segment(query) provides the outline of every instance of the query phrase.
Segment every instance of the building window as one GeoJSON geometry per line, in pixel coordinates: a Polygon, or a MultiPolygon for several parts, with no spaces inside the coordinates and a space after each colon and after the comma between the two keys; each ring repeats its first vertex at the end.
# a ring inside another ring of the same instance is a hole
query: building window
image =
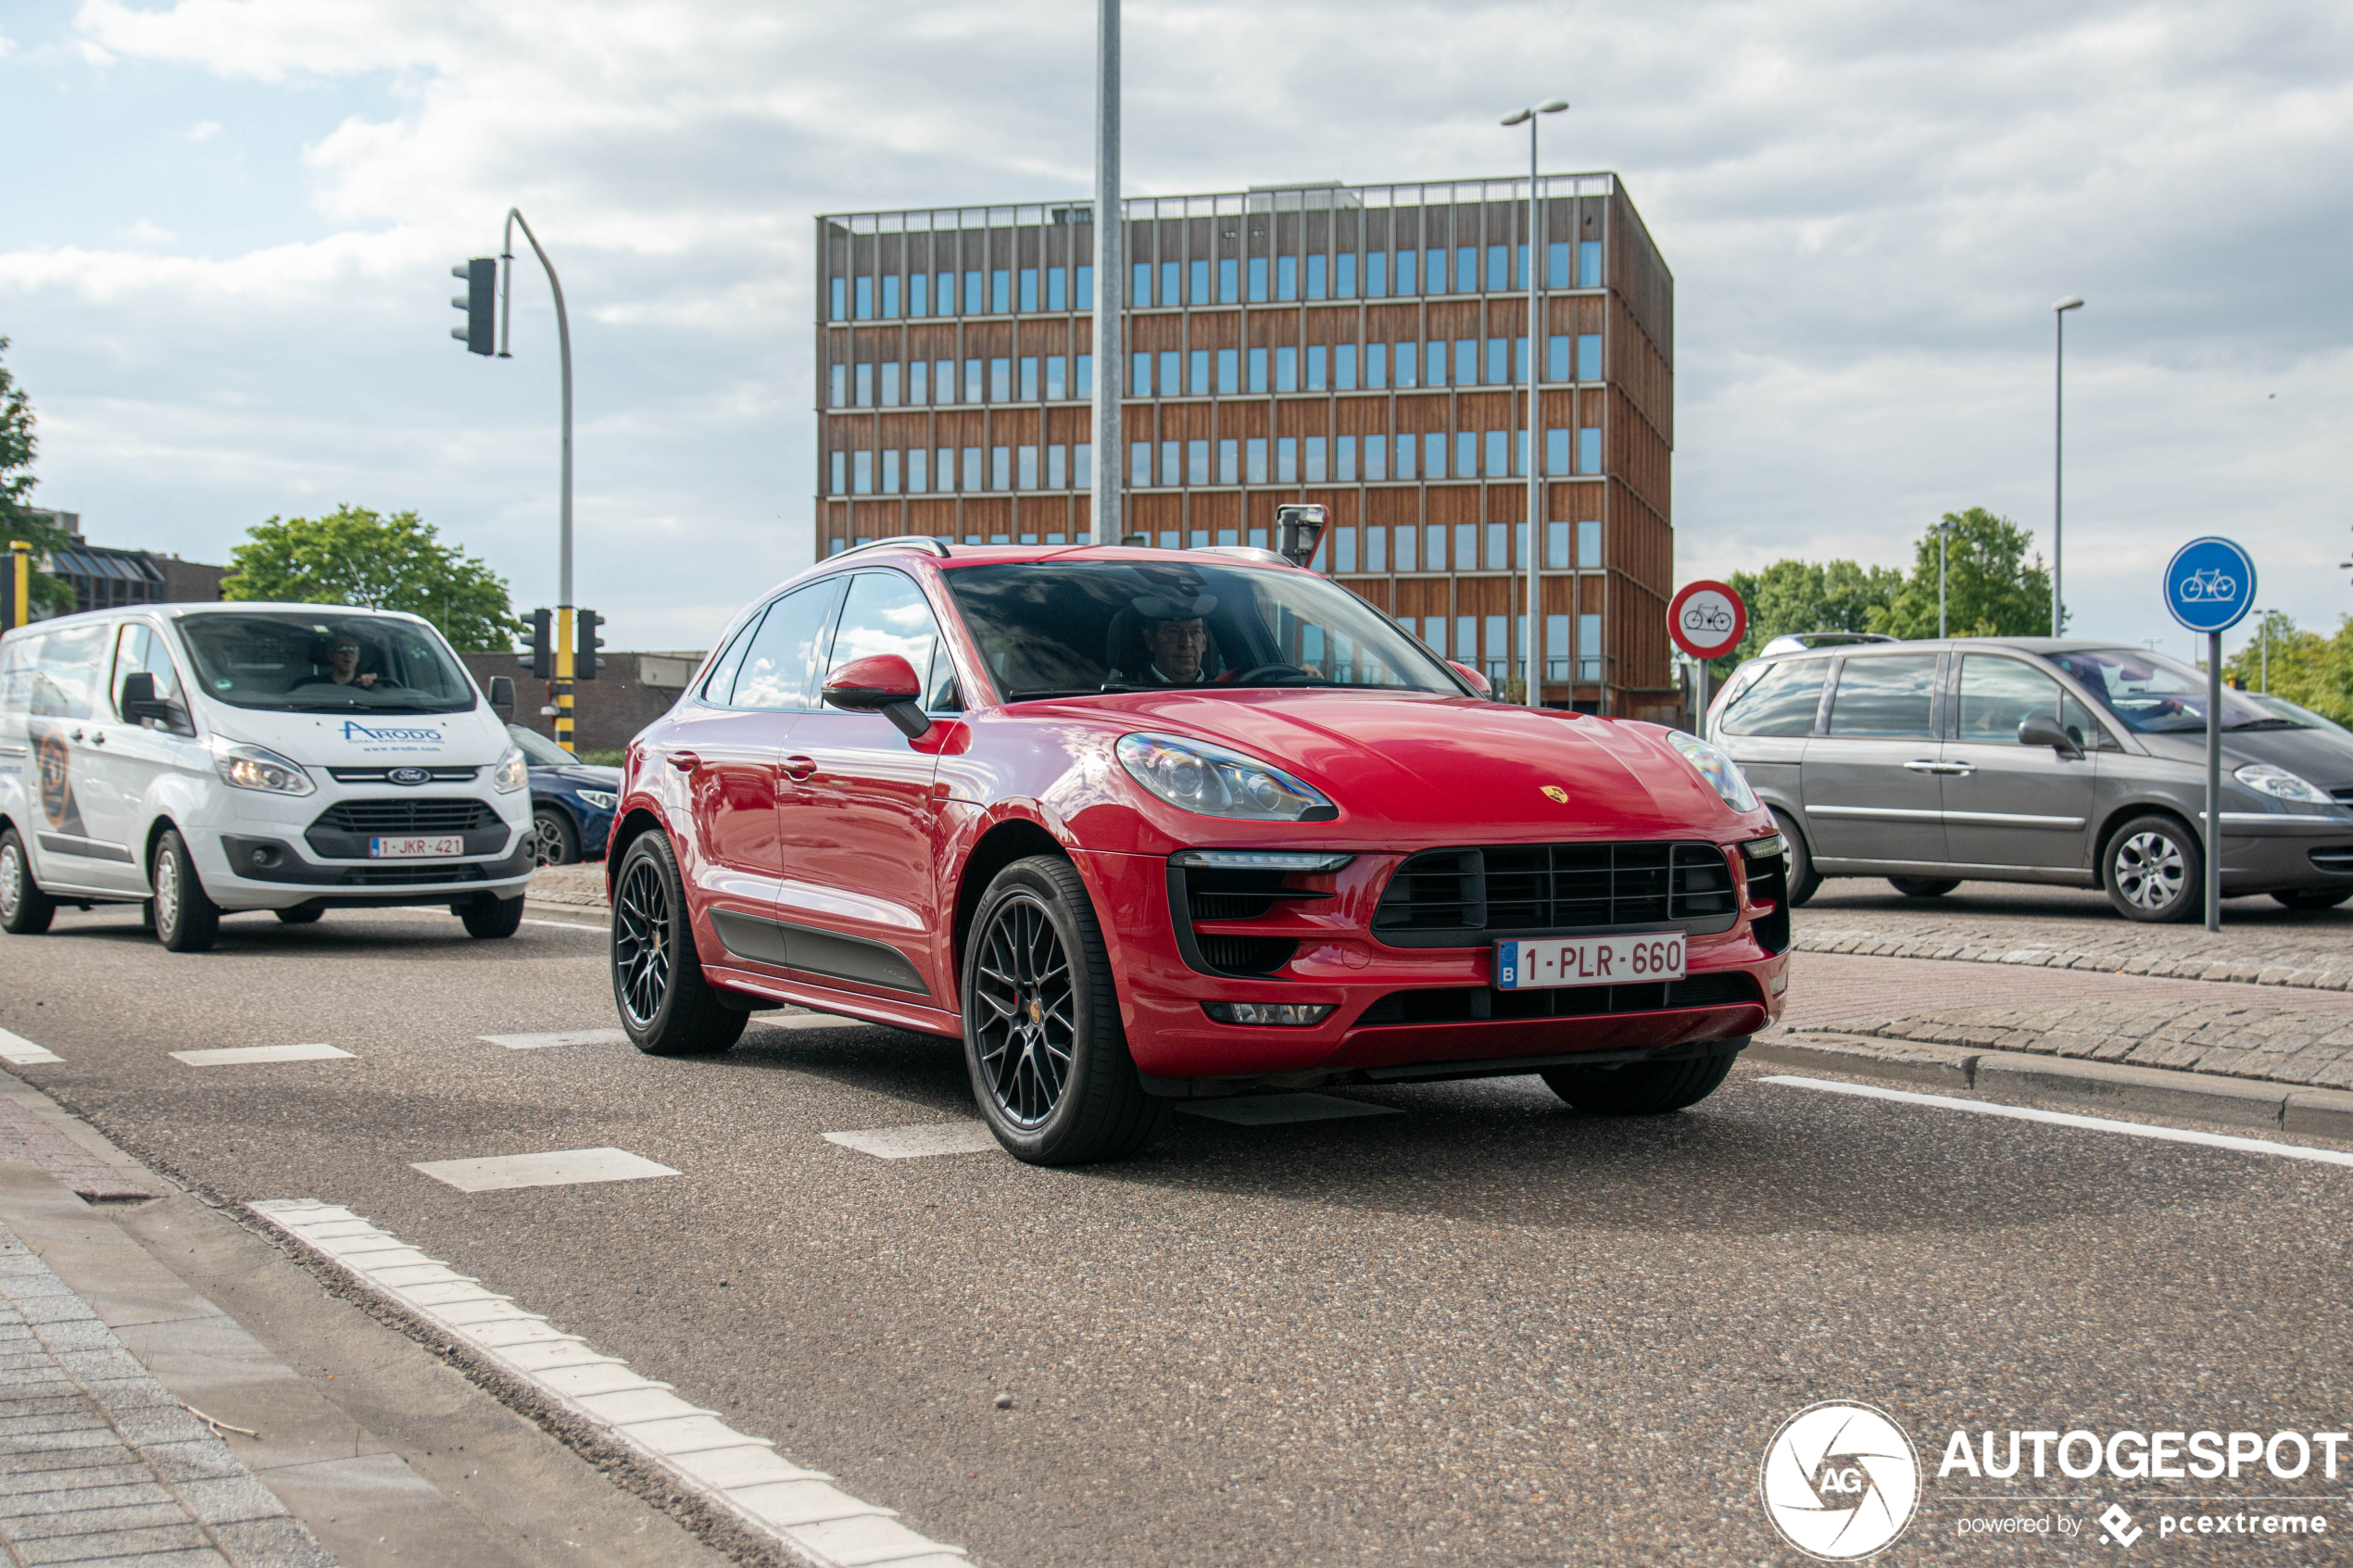
{"type": "MultiPolygon", "coordinates": [[[[1335,346],[1333,350],[1334,365],[1334,386],[1340,390],[1354,390],[1357,384],[1357,345],[1348,344],[1335,346]]],[[[1311,375],[1314,369],[1311,363],[1311,375]]]]}
{"type": "Polygon", "coordinates": [[[1341,435],[1335,438],[1336,479],[1342,483],[1353,483],[1357,478],[1356,464],[1357,438],[1353,435],[1341,435]]]}
{"type": "Polygon", "coordinates": [[[1453,282],[1453,292],[1463,293],[1474,292],[1478,287],[1477,251],[1475,247],[1461,247],[1455,253],[1455,270],[1453,282]]]}
{"type": "Polygon", "coordinates": [[[1485,433],[1485,470],[1488,477],[1508,477],[1508,456],[1509,445],[1507,433],[1499,430],[1485,433]]]}
{"type": "Polygon", "coordinates": [[[1458,616],[1454,618],[1453,637],[1455,647],[1453,658],[1466,664],[1475,664],[1478,659],[1477,619],[1470,616],[1458,616]]]}
{"type": "Polygon", "coordinates": [[[940,492],[948,492],[955,489],[956,470],[955,453],[953,448],[937,448],[935,455],[936,460],[934,470],[934,489],[940,492]]]}
{"type": "Polygon", "coordinates": [[[1418,443],[1416,435],[1409,433],[1397,434],[1394,439],[1394,456],[1393,477],[1401,482],[1416,479],[1416,458],[1418,443]]]}
{"type": "Polygon", "coordinates": [[[837,277],[830,280],[828,320],[842,320],[847,316],[847,280],[837,277]]]}
{"type": "Polygon", "coordinates": [[[1012,401],[1013,391],[1011,358],[992,358],[989,361],[989,401],[1000,403],[1012,401]]]}
{"type": "Polygon", "coordinates": [[[1401,250],[1395,253],[1395,272],[1393,293],[1399,295],[1407,295],[1416,293],[1415,274],[1416,267],[1416,253],[1411,250],[1401,250]]]}
{"type": "Polygon", "coordinates": [[[1364,477],[1366,482],[1378,482],[1386,477],[1388,441],[1384,435],[1369,434],[1364,438],[1364,477]]]}
{"type": "Polygon", "coordinates": [[[1579,521],[1578,525],[1578,536],[1579,566],[1582,568],[1599,568],[1604,564],[1602,557],[1602,524],[1598,520],[1579,521]]]}
{"type": "MultiPolygon", "coordinates": [[[[1426,433],[1424,445],[1425,479],[1440,479],[1447,476],[1446,457],[1447,438],[1443,433],[1426,433]]],[[[1461,473],[1458,470],[1457,477],[1472,477],[1461,473]]]]}
{"type": "Polygon", "coordinates": [[[886,407],[898,407],[900,402],[900,384],[901,366],[896,362],[887,362],[880,367],[881,391],[881,406],[886,407]]]}
{"type": "Polygon", "coordinates": [[[963,273],[963,314],[975,315],[983,312],[986,304],[984,274],[977,270],[969,270],[963,273]]]}
{"type": "Polygon", "coordinates": [[[1011,274],[1008,269],[995,269],[990,273],[990,310],[994,313],[1009,313],[1012,307],[1011,274]]]}
{"type": "Polygon", "coordinates": [[[830,484],[827,493],[831,495],[843,495],[848,493],[848,460],[846,452],[838,450],[830,453],[830,484]]]}
{"type": "Polygon", "coordinates": [[[1017,483],[1019,488],[1026,491],[1038,488],[1038,446],[1025,444],[1017,448],[1017,483]]]}
{"type": "Polygon", "coordinates": [[[954,362],[950,360],[939,360],[933,363],[933,378],[934,395],[938,403],[952,404],[955,400],[954,362]]]}
{"type": "Polygon", "coordinates": [[[1093,358],[1091,353],[1075,356],[1075,382],[1074,395],[1079,397],[1090,397],[1092,391],[1092,367],[1093,358]]]}
{"type": "Polygon", "coordinates": [[[1569,245],[1566,242],[1553,242],[1547,245],[1547,286],[1553,288],[1567,288],[1571,286],[1569,261],[1569,245]]]}
{"type": "Polygon", "coordinates": [[[1412,388],[1417,384],[1416,367],[1418,345],[1412,342],[1402,342],[1394,345],[1395,365],[1395,385],[1400,388],[1412,388]]]}
{"type": "Polygon", "coordinates": [[[968,404],[975,404],[982,401],[984,392],[983,361],[977,358],[964,360],[963,388],[961,400],[968,404]]]}
{"type": "Polygon", "coordinates": [[[1545,679],[1549,681],[1567,681],[1570,677],[1569,616],[1564,614],[1544,616],[1545,655],[1545,679]]]}
{"type": "Polygon", "coordinates": [[[1320,436],[1305,437],[1306,482],[1313,483],[1319,483],[1327,481],[1327,438],[1320,436]]]}
{"type": "Polygon", "coordinates": [[[1512,383],[1506,340],[1500,338],[1487,339],[1487,353],[1486,380],[1489,384],[1507,384],[1512,383]]]}
{"type": "Polygon", "coordinates": [[[1189,264],[1188,298],[1190,303],[1200,305],[1211,302],[1209,260],[1205,259],[1194,259],[1189,264]]]}
{"type": "Polygon", "coordinates": [[[1306,389],[1315,391],[1326,391],[1327,383],[1327,349],[1324,345],[1309,345],[1306,354],[1306,389]]]}
{"type": "Polygon", "coordinates": [[[1368,389],[1380,389],[1388,385],[1388,345],[1380,343],[1365,345],[1365,386],[1368,389]]]}
{"type": "Polygon", "coordinates": [[[1564,521],[1553,521],[1545,523],[1545,568],[1550,569],[1566,569],[1570,566],[1569,548],[1569,523],[1564,521]]]}
{"type": "Polygon", "coordinates": [[[1024,313],[1034,313],[1039,309],[1038,269],[1033,267],[1019,270],[1019,307],[1024,313]]]}
{"type": "Polygon", "coordinates": [[[1578,639],[1580,666],[1579,679],[1589,682],[1599,682],[1603,677],[1601,615],[1597,614],[1580,614],[1578,618],[1578,639]]]}
{"type": "Polygon", "coordinates": [[[1181,263],[1175,261],[1164,261],[1160,268],[1160,303],[1164,306],[1173,306],[1180,303],[1180,283],[1181,263]]]}
{"type": "Polygon", "coordinates": [[[1249,257],[1249,301],[1253,302],[1265,302],[1268,296],[1267,257],[1249,257]]]}
{"type": "Polygon", "coordinates": [[[874,406],[874,368],[871,364],[862,363],[855,367],[856,406],[862,408],[874,406]]]}
{"type": "Polygon", "coordinates": [[[1548,336],[1544,377],[1547,382],[1565,382],[1571,379],[1570,338],[1564,333],[1548,336]]]}
{"type": "Polygon", "coordinates": [[[1524,427],[1516,429],[1512,433],[1513,454],[1512,473],[1524,478],[1529,472],[1529,433],[1524,427]]]}
{"type": "Polygon", "coordinates": [[[1445,571],[1444,543],[1445,539],[1445,529],[1441,526],[1432,525],[1426,528],[1426,569],[1432,571],[1445,571]]]}
{"type": "Polygon", "coordinates": [[[1239,351],[1233,349],[1219,349],[1217,353],[1218,393],[1234,394],[1239,392],[1239,351]]]}
{"type": "Polygon", "coordinates": [[[1387,569],[1387,528],[1375,526],[1365,530],[1365,565],[1366,571],[1374,573],[1385,572],[1387,569]]]}
{"type": "Polygon", "coordinates": [[[1053,445],[1047,447],[1046,488],[1056,490],[1065,489],[1068,483],[1067,446],[1063,445],[1053,445]]]}
{"type": "Polygon", "coordinates": [[[873,452],[866,450],[861,450],[852,454],[852,489],[854,494],[872,494],[874,484],[873,452]]]}
{"type": "Polygon", "coordinates": [[[1590,288],[1599,287],[1602,283],[1602,246],[1599,241],[1582,241],[1579,247],[1579,287],[1590,288]]]}
{"type": "Polygon", "coordinates": [[[1236,485],[1240,483],[1239,441],[1232,439],[1221,439],[1218,444],[1218,483],[1225,485],[1236,485]]]}
{"type": "Polygon", "coordinates": [[[1249,438],[1246,443],[1247,483],[1262,485],[1268,483],[1268,444],[1266,438],[1249,438]]]}
{"type": "Polygon", "coordinates": [[[1424,256],[1424,293],[1431,295],[1441,295],[1447,293],[1446,252],[1442,249],[1434,247],[1427,250],[1424,256]]]}
{"type": "Polygon", "coordinates": [[[906,457],[906,482],[909,492],[919,494],[927,491],[927,449],[914,448],[908,451],[906,457]]]}
{"type": "Polygon", "coordinates": [[[1327,259],[1324,255],[1311,255],[1306,260],[1307,286],[1306,297],[1312,301],[1327,298],[1327,259]]]}
{"type": "Polygon", "coordinates": [[[1072,449],[1072,483],[1074,488],[1088,488],[1091,483],[1091,445],[1075,445],[1072,449]]]}
{"type": "Polygon", "coordinates": [[[1211,483],[1210,442],[1205,439],[1195,439],[1187,442],[1187,483],[1204,487],[1211,483]]]}
{"type": "Polygon", "coordinates": [[[881,281],[881,294],[882,314],[885,319],[898,319],[900,311],[900,278],[894,274],[884,277],[881,281]]]}
{"type": "Polygon", "coordinates": [[[1447,345],[1441,341],[1433,341],[1424,345],[1423,360],[1426,384],[1434,388],[1446,384],[1448,359],[1447,345]]]}
{"type": "Polygon", "coordinates": [[[1151,264],[1146,260],[1132,263],[1130,305],[1139,307],[1149,307],[1151,303],[1151,264]]]}
{"type": "Polygon", "coordinates": [[[1569,459],[1569,433],[1567,430],[1555,428],[1545,431],[1546,448],[1545,471],[1551,475],[1566,475],[1571,472],[1569,459]]]}
{"type": "Polygon", "coordinates": [[[842,537],[831,537],[828,542],[827,556],[830,557],[841,554],[848,548],[849,541],[842,537]]]}
{"type": "Polygon", "coordinates": [[[1373,252],[1365,254],[1365,297],[1386,297],[1388,291],[1387,285],[1389,256],[1387,252],[1373,252]]]}
{"type": "Polygon", "coordinates": [[[1478,345],[1475,339],[1455,340],[1454,351],[1453,383],[1458,386],[1467,386],[1478,384],[1478,345]]]}
{"type": "Polygon", "coordinates": [[[1078,265],[1074,270],[1075,302],[1074,308],[1081,310],[1090,310],[1093,306],[1093,270],[1091,265],[1078,265]]]}
{"type": "Polygon", "coordinates": [[[1178,351],[1164,351],[1160,354],[1159,377],[1162,397],[1176,397],[1181,390],[1179,378],[1181,355],[1178,351]]]}
{"type": "Polygon", "coordinates": [[[1276,293],[1277,300],[1290,301],[1297,299],[1297,257],[1286,255],[1277,258],[1276,272],[1276,293]]]}
{"type": "Polygon", "coordinates": [[[1131,356],[1130,383],[1126,390],[1128,396],[1148,397],[1151,395],[1151,355],[1148,352],[1133,352],[1131,356]]]}
{"type": "Polygon", "coordinates": [[[881,492],[887,495],[896,495],[900,493],[900,453],[899,449],[884,449],[881,455],[881,492]]]}
{"type": "Polygon", "coordinates": [[[1506,617],[1498,615],[1484,616],[1487,673],[1499,686],[1507,677],[1511,644],[1507,641],[1506,617]]]}
{"type": "Polygon", "coordinates": [[[1066,359],[1063,356],[1053,356],[1045,358],[1045,395],[1047,400],[1055,401],[1063,400],[1068,395],[1066,359]]]}
{"type": "Polygon", "coordinates": [[[1218,299],[1220,303],[1233,303],[1237,301],[1239,289],[1239,263],[1234,257],[1218,259],[1218,299]]]}
{"type": "Polygon", "coordinates": [[[1151,451],[1150,442],[1130,442],[1130,455],[1128,481],[1132,486],[1146,487],[1151,484],[1151,451]]]}
{"type": "Polygon", "coordinates": [[[1489,522],[1485,528],[1485,557],[1487,571],[1509,571],[1507,525],[1498,522],[1489,522]]]}
{"type": "Polygon", "coordinates": [[[1356,531],[1352,528],[1338,529],[1334,556],[1335,570],[1340,572],[1353,573],[1357,570],[1356,554],[1356,531]]]}
{"type": "Polygon", "coordinates": [[[1511,286],[1507,272],[1508,263],[1506,247],[1503,245],[1489,245],[1487,252],[1487,289],[1491,292],[1504,292],[1511,286]]]}
{"type": "Polygon", "coordinates": [[[928,313],[927,298],[929,279],[927,274],[916,273],[908,278],[908,312],[911,317],[923,317],[928,313]]]}
{"type": "Polygon", "coordinates": [[[1265,348],[1258,347],[1247,350],[1248,374],[1248,391],[1261,394],[1268,390],[1268,353],[1265,348]]]}
{"type": "Polygon", "coordinates": [[[1209,349],[1189,350],[1189,371],[1188,391],[1193,396],[1208,396],[1211,393],[1211,355],[1209,349]]]}
{"type": "Polygon", "coordinates": [[[967,492],[978,492],[983,487],[983,450],[977,446],[962,447],[962,479],[961,489],[967,492]]]}
{"type": "Polygon", "coordinates": [[[1298,351],[1296,347],[1285,345],[1275,349],[1275,390],[1284,392],[1298,391],[1298,351]]]}
{"type": "Polygon", "coordinates": [[[990,448],[990,489],[1000,491],[1010,489],[1012,481],[1012,452],[1009,446],[999,445],[990,448]]]}
{"type": "Polygon", "coordinates": [[[859,320],[870,320],[874,314],[874,281],[871,277],[860,276],[855,281],[855,317],[859,320]]]}
{"type": "Polygon", "coordinates": [[[1172,440],[1161,443],[1161,483],[1165,486],[1174,487],[1181,483],[1181,442],[1172,440]]]}
{"type": "Polygon", "coordinates": [[[1580,334],[1578,339],[1579,380],[1582,382],[1598,382],[1604,379],[1602,361],[1602,340],[1600,334],[1580,334]]]}
{"type": "Polygon", "coordinates": [[[1060,267],[1051,267],[1046,271],[1046,308],[1051,311],[1061,311],[1066,309],[1066,269],[1060,267]]]}
{"type": "Polygon", "coordinates": [[[1579,472],[1586,474],[1599,474],[1602,470],[1602,431],[1597,427],[1581,427],[1579,432],[1579,472]]]}
{"type": "Polygon", "coordinates": [[[846,406],[848,368],[840,364],[834,364],[828,368],[828,406],[837,408],[846,406]]]}
{"type": "Polygon", "coordinates": [[[1400,572],[1410,572],[1416,570],[1416,530],[1410,527],[1400,527],[1396,534],[1396,558],[1395,569],[1400,572]]]}
{"type": "Polygon", "coordinates": [[[957,296],[954,273],[942,271],[937,274],[934,299],[935,313],[943,316],[955,314],[957,296]]]}
{"type": "Polygon", "coordinates": [[[1284,484],[1298,483],[1298,438],[1286,436],[1277,438],[1276,445],[1277,460],[1276,482],[1284,484]]]}

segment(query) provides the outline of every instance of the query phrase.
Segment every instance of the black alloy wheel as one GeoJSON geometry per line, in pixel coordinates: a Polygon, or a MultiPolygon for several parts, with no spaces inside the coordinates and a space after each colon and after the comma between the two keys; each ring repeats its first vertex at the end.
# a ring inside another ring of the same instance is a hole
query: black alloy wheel
{"type": "Polygon", "coordinates": [[[1634,1063],[1614,1068],[1559,1067],[1544,1071],[1541,1075],[1556,1095],[1579,1110],[1596,1115],[1648,1115],[1678,1111],[1704,1099],[1724,1083],[1735,1060],[1736,1051],[1667,1062],[1634,1063]]]}
{"type": "Polygon", "coordinates": [[[0,832],[0,930],[11,935],[38,935],[49,930],[57,907],[56,903],[41,891],[31,872],[25,847],[15,828],[0,832]]]}
{"type": "Polygon", "coordinates": [[[569,816],[561,808],[549,804],[543,804],[535,809],[534,828],[536,862],[541,865],[563,866],[577,862],[581,859],[577,830],[569,816]]]}
{"type": "Polygon", "coordinates": [[[1805,907],[1820,888],[1822,878],[1815,872],[1809,845],[1791,816],[1776,807],[1771,812],[1778,829],[1787,846],[1789,903],[1793,909],[1805,907]]]}
{"type": "Polygon", "coordinates": [[[1036,856],[1015,862],[998,873],[981,901],[963,958],[963,1008],[967,1063],[976,1101],[1000,1144],[1020,1160],[1040,1165],[1070,1165],[1125,1158],[1142,1148],[1164,1125],[1168,1103],[1145,1092],[1125,1042],[1106,946],[1083,883],[1072,864],[1057,856],[1036,856]]]}
{"type": "Polygon", "coordinates": [[[184,840],[176,829],[167,829],[159,838],[150,865],[156,935],[168,950],[185,953],[208,951],[216,941],[221,911],[205,893],[184,840]]]}
{"type": "Polygon", "coordinates": [[[615,999],[625,1033],[643,1053],[660,1056],[714,1055],[734,1047],[749,1022],[748,1011],[727,1007],[703,976],[675,858],[663,834],[646,832],[631,842],[615,878],[610,933],[610,966],[615,999]]]}
{"type": "Polygon", "coordinates": [[[2174,923],[2199,918],[2203,908],[2203,852],[2196,834],[2177,818],[2151,814],[2127,821],[2109,836],[2101,857],[2102,883],[2113,907],[2129,919],[2143,923],[2174,923]]]}

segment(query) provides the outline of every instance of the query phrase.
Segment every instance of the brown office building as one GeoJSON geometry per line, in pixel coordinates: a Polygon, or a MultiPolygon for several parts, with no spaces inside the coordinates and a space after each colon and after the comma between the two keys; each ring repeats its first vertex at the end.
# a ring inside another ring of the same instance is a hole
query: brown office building
{"type": "MultiPolygon", "coordinates": [[[[1500,688],[1517,673],[1527,508],[1528,182],[1500,180],[1404,186],[1309,185],[1126,202],[1129,282],[1123,434],[1126,517],[1113,533],[1171,546],[1266,543],[1277,503],[1321,502],[1332,525],[1317,565],[1451,658],[1481,667],[1500,688]]],[[[1076,542],[1089,538],[1092,207],[1079,203],[837,215],[818,219],[818,554],[861,540],[912,533],[956,542],[1076,542]]],[[[1672,590],[1673,280],[1616,175],[1545,177],[1538,248],[1541,323],[1533,356],[1540,381],[1544,700],[1592,711],[1671,719],[1678,700],[1664,613],[1672,590]]]]}

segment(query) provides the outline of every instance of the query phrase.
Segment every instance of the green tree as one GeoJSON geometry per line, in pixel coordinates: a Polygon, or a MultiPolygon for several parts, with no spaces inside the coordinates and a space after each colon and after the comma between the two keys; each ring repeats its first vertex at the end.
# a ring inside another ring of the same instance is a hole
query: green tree
{"type": "MultiPolygon", "coordinates": [[[[37,482],[31,471],[37,451],[36,420],[28,395],[14,380],[5,364],[0,362],[0,551],[11,541],[25,541],[40,557],[70,546],[70,537],[32,514],[26,504],[37,482]]],[[[61,613],[76,608],[76,596],[70,583],[37,570],[31,576],[30,592],[37,608],[61,613]]],[[[0,336],[0,355],[6,352],[10,340],[0,336]]]]}
{"type": "Polygon", "coordinates": [[[2353,726],[2353,615],[2342,619],[2334,638],[2298,628],[2290,616],[2272,611],[2257,626],[2246,645],[2224,662],[2224,671],[2250,691],[2261,691],[2265,660],[2262,646],[2264,624],[2269,626],[2269,690],[2340,723],[2353,726]]]}
{"type": "Polygon", "coordinates": [[[1715,676],[1720,679],[1772,638],[1793,633],[1825,631],[1868,631],[1870,613],[1886,608],[1903,582],[1902,573],[1891,568],[1863,566],[1844,559],[1818,563],[1791,558],[1777,561],[1755,573],[1733,572],[1728,580],[1748,607],[1748,627],[1735,652],[1710,664],[1715,676]]]}
{"type": "MultiPolygon", "coordinates": [[[[2016,524],[1978,507],[1944,517],[1957,527],[1948,543],[1947,623],[1953,636],[2041,635],[2050,631],[2051,580],[2038,555],[2028,560],[2032,534],[2016,524]]],[[[1917,547],[1915,570],[1888,605],[1872,612],[1868,629],[1908,640],[1938,636],[1939,534],[1930,528],[1917,547]]]]}
{"type": "Polygon", "coordinates": [[[371,510],[345,505],[318,519],[272,517],[249,530],[250,541],[232,551],[233,574],[222,584],[226,599],[335,604],[412,612],[434,622],[458,651],[507,650],[521,628],[511,610],[507,584],[482,560],[439,541],[436,530],[410,510],[382,516],[371,510]]]}

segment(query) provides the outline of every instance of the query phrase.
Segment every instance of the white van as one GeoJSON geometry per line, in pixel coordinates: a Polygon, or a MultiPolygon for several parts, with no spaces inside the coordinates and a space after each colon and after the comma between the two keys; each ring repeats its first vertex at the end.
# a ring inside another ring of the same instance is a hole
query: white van
{"type": "Polygon", "coordinates": [[[434,626],[414,615],[324,606],[243,603],[129,607],[42,621],[0,636],[0,929],[23,935],[45,930],[58,903],[145,902],[157,936],[176,952],[209,947],[223,912],[269,909],[288,924],[314,922],[330,908],[447,905],[474,937],[506,937],[517,930],[536,858],[527,767],[496,712],[434,626]]]}

